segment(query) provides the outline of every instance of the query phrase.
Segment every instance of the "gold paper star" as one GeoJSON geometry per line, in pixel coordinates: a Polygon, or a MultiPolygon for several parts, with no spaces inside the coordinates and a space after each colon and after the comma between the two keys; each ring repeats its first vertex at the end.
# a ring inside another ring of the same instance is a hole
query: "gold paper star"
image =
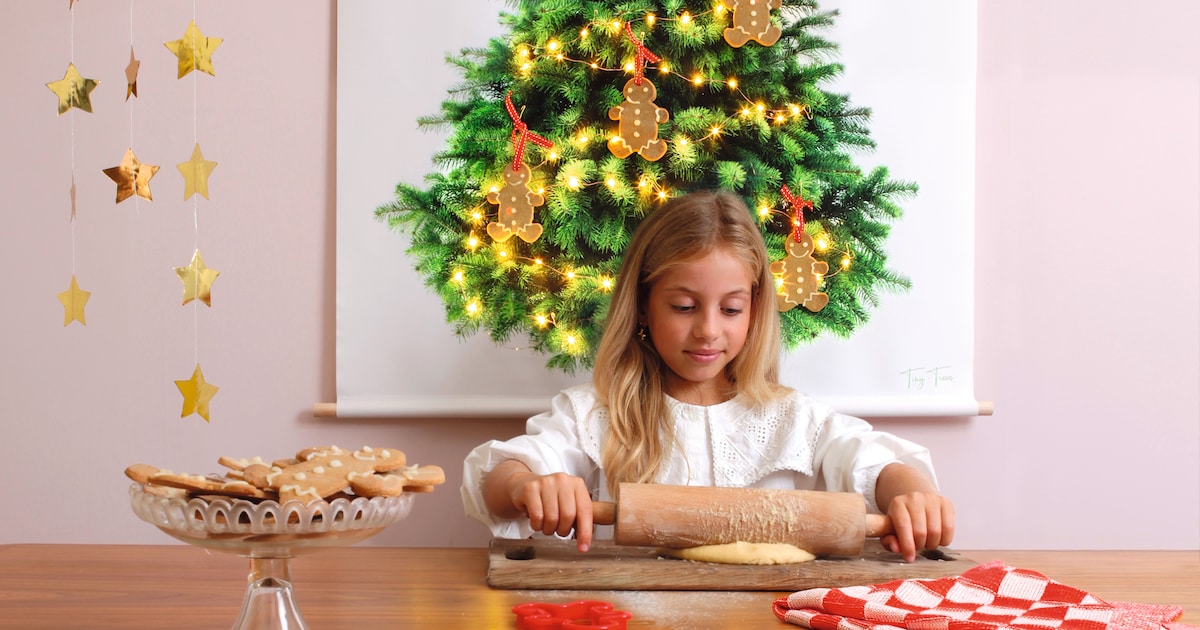
{"type": "Polygon", "coordinates": [[[137,78],[140,65],[140,61],[135,58],[133,49],[131,45],[130,57],[130,61],[125,70],[125,74],[127,79],[127,95],[125,100],[128,101],[130,96],[137,97],[137,78]]]}
{"type": "Polygon", "coordinates": [[[69,63],[63,79],[45,84],[49,89],[58,96],[58,112],[60,116],[74,107],[92,114],[92,108],[90,100],[90,94],[101,82],[84,78],[77,70],[73,63],[69,63]]]}
{"type": "Polygon", "coordinates": [[[196,143],[189,161],[176,165],[185,181],[184,201],[198,193],[208,200],[208,177],[219,163],[212,161],[204,160],[199,144],[196,143]]]}
{"type": "Polygon", "coordinates": [[[197,249],[189,265],[185,267],[179,267],[174,270],[183,283],[184,287],[182,304],[185,305],[196,299],[211,307],[211,286],[220,273],[206,266],[198,249],[197,249]]]}
{"type": "Polygon", "coordinates": [[[198,362],[191,378],[187,380],[176,380],[175,384],[184,398],[181,417],[185,417],[194,413],[198,414],[210,423],[209,410],[209,403],[219,390],[219,388],[205,381],[200,365],[198,362]]]}
{"type": "Polygon", "coordinates": [[[86,326],[85,312],[85,307],[91,293],[80,289],[75,276],[73,274],[68,290],[57,294],[58,299],[62,304],[64,308],[64,327],[68,325],[73,321],[77,320],[82,324],[86,326]]]}
{"type": "Polygon", "coordinates": [[[178,78],[182,78],[193,70],[199,70],[215,76],[211,55],[222,42],[223,38],[205,37],[192,20],[185,32],[184,37],[164,44],[178,59],[178,78]]]}
{"type": "Polygon", "coordinates": [[[140,197],[153,201],[149,182],[160,167],[154,165],[139,163],[131,147],[126,153],[120,165],[102,170],[105,174],[117,184],[116,203],[119,203],[135,194],[140,197]]]}

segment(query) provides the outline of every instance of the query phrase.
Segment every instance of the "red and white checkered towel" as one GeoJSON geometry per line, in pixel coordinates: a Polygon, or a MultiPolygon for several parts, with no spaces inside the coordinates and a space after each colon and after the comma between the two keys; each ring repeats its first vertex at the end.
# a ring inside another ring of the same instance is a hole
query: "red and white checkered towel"
{"type": "Polygon", "coordinates": [[[1104,601],[1078,589],[1064,585],[1036,572],[1007,566],[1000,562],[991,562],[973,568],[956,577],[901,580],[878,585],[846,587],[837,589],[820,588],[801,591],[775,601],[775,613],[781,620],[815,630],[1159,630],[1200,630],[1196,627],[1172,622],[1182,614],[1181,607],[1104,601]]]}

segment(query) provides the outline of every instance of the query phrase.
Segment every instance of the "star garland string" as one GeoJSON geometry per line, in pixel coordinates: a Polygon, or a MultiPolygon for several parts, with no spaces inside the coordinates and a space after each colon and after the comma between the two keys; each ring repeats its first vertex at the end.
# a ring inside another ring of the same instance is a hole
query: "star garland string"
{"type": "MultiPolygon", "coordinates": [[[[209,200],[209,177],[219,163],[205,158],[196,136],[190,159],[175,166],[184,180],[183,201],[191,200],[195,228],[193,254],[190,264],[173,269],[183,285],[182,306],[197,301],[212,308],[212,286],[221,272],[206,266],[199,247],[199,208],[196,194],[209,200]]],[[[222,38],[205,36],[196,24],[194,15],[181,39],[163,43],[165,47],[177,57],[177,78],[181,79],[189,74],[193,75],[193,92],[198,91],[195,70],[216,76],[211,55],[224,42],[222,38]]],[[[199,358],[199,335],[198,304],[194,304],[195,368],[191,379],[174,381],[184,399],[180,417],[196,414],[211,423],[210,402],[220,389],[205,380],[199,358]]],[[[196,101],[193,97],[193,121],[197,120],[196,101]]]]}
{"type": "Polygon", "coordinates": [[[99,81],[83,77],[74,64],[74,0],[69,4],[70,18],[70,47],[71,57],[63,79],[47,83],[47,88],[57,96],[57,113],[59,117],[70,111],[70,153],[71,185],[69,190],[72,269],[71,281],[67,290],[56,295],[64,310],[64,327],[68,326],[76,320],[83,326],[87,325],[85,309],[91,293],[80,289],[77,279],[76,258],[76,235],[77,203],[75,180],[75,125],[74,108],[89,113],[93,112],[90,96],[92,91],[100,85],[99,81]]]}

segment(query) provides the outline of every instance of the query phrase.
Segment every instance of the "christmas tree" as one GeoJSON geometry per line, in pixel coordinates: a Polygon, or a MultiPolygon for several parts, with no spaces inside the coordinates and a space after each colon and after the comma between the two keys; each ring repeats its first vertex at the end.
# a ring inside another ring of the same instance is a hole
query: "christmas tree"
{"type": "Polygon", "coordinates": [[[669,198],[699,189],[725,189],[739,194],[759,217],[777,278],[784,344],[791,349],[821,334],[848,336],[867,320],[881,290],[906,290],[909,281],[886,266],[885,242],[890,224],[902,214],[897,201],[916,192],[916,185],[891,179],[883,166],[863,173],[850,154],[874,148],[867,125],[871,111],[826,88],[842,69],[836,62],[836,44],[822,37],[837,17],[809,0],[523,0],[501,18],[508,35],[448,58],[464,76],[442,104],[441,112],[418,120],[421,127],[449,129],[449,138],[424,186],[398,185],[394,202],[375,211],[411,239],[408,252],[427,285],[444,299],[447,319],[461,336],[484,330],[499,344],[524,334],[532,348],[549,356],[548,367],[569,371],[590,367],[602,331],[610,292],[626,246],[639,221],[669,198]]]}

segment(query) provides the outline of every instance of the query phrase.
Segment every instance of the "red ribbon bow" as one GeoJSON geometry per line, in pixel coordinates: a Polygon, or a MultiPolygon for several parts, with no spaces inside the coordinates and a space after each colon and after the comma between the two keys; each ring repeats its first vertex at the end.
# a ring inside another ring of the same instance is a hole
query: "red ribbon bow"
{"type": "Polygon", "coordinates": [[[798,202],[786,184],[782,186],[781,191],[786,200],[792,205],[795,210],[795,216],[793,222],[793,238],[799,243],[801,239],[800,235],[803,231],[805,225],[804,210],[811,210],[814,203],[810,200],[801,199],[798,202]]]}
{"type": "Polygon", "coordinates": [[[640,41],[634,36],[630,22],[625,22],[625,29],[630,40],[636,47],[635,72],[635,84],[640,85],[643,78],[643,70],[647,61],[654,63],[661,61],[661,58],[652,52],[640,41]]]}
{"type": "Polygon", "coordinates": [[[506,108],[513,121],[514,128],[511,137],[514,147],[513,171],[519,170],[522,163],[526,142],[530,141],[544,148],[553,148],[552,142],[529,130],[528,125],[522,121],[511,99],[511,91],[509,91],[505,99],[506,108]]]}

